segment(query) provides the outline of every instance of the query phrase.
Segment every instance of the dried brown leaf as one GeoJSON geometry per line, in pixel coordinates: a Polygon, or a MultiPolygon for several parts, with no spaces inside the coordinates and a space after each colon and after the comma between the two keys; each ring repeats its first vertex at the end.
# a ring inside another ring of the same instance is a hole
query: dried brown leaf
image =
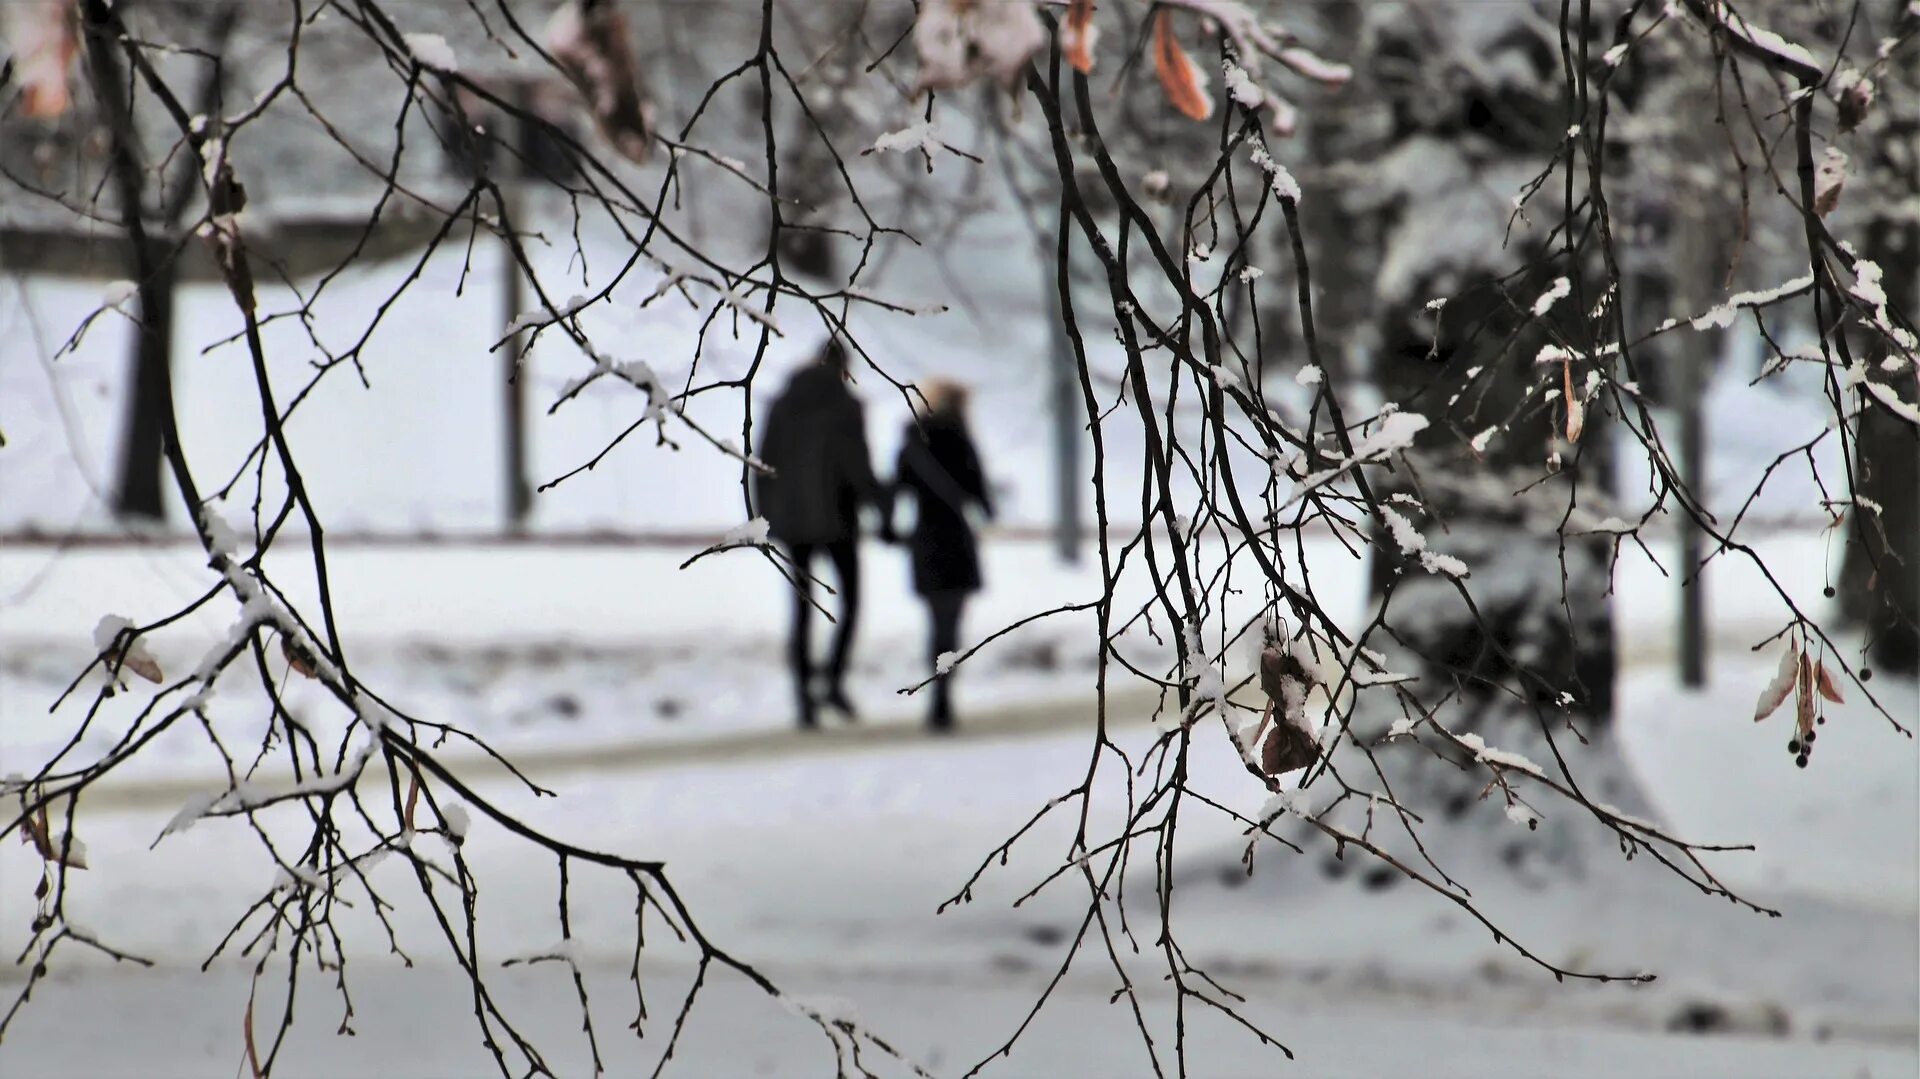
{"type": "Polygon", "coordinates": [[[1837,101],[1840,129],[1843,133],[1853,131],[1867,116],[1874,102],[1875,94],[1873,82],[1856,75],[1846,85],[1846,89],[1840,93],[1837,101]]]}
{"type": "Polygon", "coordinates": [[[112,679],[119,681],[122,671],[129,671],[153,683],[160,683],[165,678],[162,670],[129,620],[111,615],[102,618],[94,633],[95,646],[112,679]]]}
{"type": "Polygon", "coordinates": [[[1156,12],[1153,33],[1153,46],[1155,70],[1171,104],[1184,115],[1196,121],[1206,121],[1212,114],[1213,102],[1206,92],[1202,74],[1173,35],[1171,12],[1163,8],[1156,12]]]}
{"type": "Polygon", "coordinates": [[[1804,654],[1800,658],[1798,676],[1796,680],[1796,714],[1797,730],[1803,740],[1807,734],[1813,730],[1815,714],[1815,697],[1813,663],[1810,657],[1804,654]]]}
{"type": "Polygon", "coordinates": [[[1820,695],[1830,701],[1837,704],[1844,703],[1844,698],[1836,682],[1822,661],[1815,664],[1815,683],[1820,695]]]}
{"type": "Polygon", "coordinates": [[[1567,442],[1577,444],[1584,430],[1584,407],[1577,395],[1571,375],[1571,363],[1567,362],[1563,364],[1563,382],[1566,405],[1566,418],[1565,433],[1567,442]]]}
{"type": "Polygon", "coordinates": [[[52,834],[47,806],[42,804],[37,815],[29,815],[23,822],[23,841],[29,842],[47,863],[63,865],[75,869],[88,869],[85,844],[70,833],[64,833],[56,839],[52,834]]]}
{"type": "Polygon", "coordinates": [[[1310,766],[1319,758],[1318,744],[1310,732],[1302,729],[1283,715],[1276,715],[1262,746],[1261,768],[1268,776],[1277,776],[1310,766]]]}
{"type": "Polygon", "coordinates": [[[627,19],[614,2],[584,3],[575,1],[558,8],[548,25],[547,44],[556,62],[585,99],[600,131],[622,156],[642,164],[649,156],[652,140],[652,107],[642,91],[639,66],[631,43],[627,19]]]}
{"type": "Polygon", "coordinates": [[[137,652],[124,658],[123,666],[148,681],[157,684],[164,680],[164,674],[157,662],[150,656],[137,652]]]}
{"type": "Polygon", "coordinates": [[[41,0],[32,4],[22,4],[15,17],[21,26],[16,32],[17,73],[21,85],[20,112],[27,119],[54,120],[65,114],[72,102],[69,78],[80,45],[74,4],[68,0],[41,0]]]}
{"type": "Polygon", "coordinates": [[[1788,648],[1782,658],[1776,675],[1760,694],[1754,715],[1754,722],[1763,721],[1780,707],[1794,687],[1798,672],[1799,654],[1797,642],[1789,641],[1788,648]]]}
{"type": "Polygon", "coordinates": [[[48,826],[46,806],[42,805],[38,814],[28,814],[23,821],[22,843],[31,844],[46,857],[46,853],[50,848],[47,838],[48,826]]]}
{"type": "Polygon", "coordinates": [[[1814,203],[1813,208],[1816,216],[1823,218],[1832,213],[1838,206],[1846,183],[1848,160],[1847,155],[1834,147],[1829,147],[1824,153],[1816,169],[1814,203]]]}
{"type": "Polygon", "coordinates": [[[1098,28],[1093,24],[1094,0],[1072,0],[1065,18],[1062,40],[1064,55],[1070,65],[1082,73],[1090,73],[1093,66],[1093,47],[1098,37],[1098,28]]]}
{"type": "Polygon", "coordinates": [[[293,670],[310,679],[317,677],[317,670],[313,655],[290,636],[283,634],[280,639],[283,656],[293,670]]]}

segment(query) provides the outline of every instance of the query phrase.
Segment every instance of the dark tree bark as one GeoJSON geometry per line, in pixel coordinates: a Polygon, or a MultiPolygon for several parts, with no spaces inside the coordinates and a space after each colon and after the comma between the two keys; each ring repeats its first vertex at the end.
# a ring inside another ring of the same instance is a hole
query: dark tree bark
{"type": "MultiPolygon", "coordinates": [[[[1910,674],[1920,672],[1920,476],[1920,430],[1861,393],[1863,409],[1857,435],[1856,492],[1879,507],[1878,513],[1855,506],[1841,579],[1842,613],[1866,632],[1869,662],[1883,669],[1910,674]]],[[[1867,229],[1862,254],[1882,268],[1882,285],[1893,307],[1911,317],[1920,310],[1920,225],[1910,220],[1873,222],[1867,229]]],[[[1874,155],[1869,170],[1887,186],[1886,198],[1920,188],[1920,113],[1911,100],[1887,99],[1880,113],[1884,130],[1872,131],[1874,155]]],[[[1894,87],[1920,86],[1920,63],[1909,50],[1885,75],[1894,87]]],[[[1886,381],[1909,402],[1917,397],[1913,372],[1909,369],[1886,381]]],[[[1920,30],[1920,16],[1906,9],[1895,19],[1901,32],[1920,30]]],[[[1869,356],[1875,368],[1888,353],[1884,346],[1869,356]]]]}
{"type": "Polygon", "coordinates": [[[1566,693],[1580,712],[1603,721],[1612,709],[1615,667],[1614,628],[1608,592],[1610,542],[1604,537],[1561,538],[1557,530],[1567,502],[1567,483],[1604,491],[1604,426],[1593,409],[1578,447],[1563,442],[1563,401],[1545,405],[1528,391],[1545,377],[1560,383],[1558,369],[1535,369],[1534,358],[1546,338],[1537,327],[1520,328],[1514,304],[1523,309],[1553,281],[1554,273],[1542,269],[1504,287],[1487,282],[1450,300],[1441,316],[1438,346],[1418,308],[1409,305],[1388,322],[1378,369],[1384,393],[1432,422],[1428,445],[1442,448],[1450,438],[1459,449],[1433,449],[1412,458],[1412,466],[1375,485],[1378,497],[1406,494],[1425,506],[1425,516],[1397,506],[1417,525],[1431,549],[1466,561],[1477,616],[1446,578],[1430,574],[1414,559],[1399,555],[1397,541],[1382,528],[1372,568],[1373,592],[1380,597],[1397,576],[1402,636],[1430,665],[1464,680],[1463,690],[1484,700],[1502,696],[1502,687],[1523,689],[1525,697],[1557,705],[1566,693]],[[1475,459],[1465,440],[1493,425],[1502,427],[1475,459]],[[1536,485],[1556,448],[1564,477],[1536,485]],[[1518,672],[1510,655],[1544,681],[1522,687],[1512,684],[1518,672]],[[1420,604],[1417,615],[1400,604],[1420,604]]]}
{"type": "Polygon", "coordinates": [[[117,478],[114,490],[114,511],[120,519],[157,522],[165,520],[163,477],[164,439],[163,418],[172,405],[166,398],[170,385],[171,344],[176,283],[174,264],[168,251],[156,251],[151,261],[157,268],[150,288],[141,295],[153,299],[153,310],[142,309],[130,360],[131,391],[126,402],[117,478]]]}
{"type": "MultiPolygon", "coordinates": [[[[1575,267],[1522,232],[1496,261],[1462,264],[1455,251],[1393,250],[1393,245],[1429,243],[1415,224],[1438,215],[1485,211],[1441,185],[1405,184],[1375,218],[1383,237],[1382,270],[1421,257],[1421,268],[1381,282],[1394,293],[1380,312],[1374,378],[1388,400],[1431,421],[1418,453],[1374,490],[1379,498],[1406,495],[1418,506],[1393,501],[1434,550],[1466,562],[1471,606],[1451,580],[1407,556],[1384,523],[1378,524],[1371,582],[1377,598],[1393,585],[1399,635],[1437,681],[1459,687],[1485,722],[1496,723],[1519,700],[1604,720],[1612,710],[1615,655],[1607,538],[1559,535],[1570,497],[1596,502],[1608,490],[1607,434],[1597,401],[1585,411],[1585,431],[1575,443],[1566,440],[1566,386],[1583,387],[1592,361],[1575,357],[1569,366],[1535,363],[1543,347],[1560,341],[1587,352],[1586,320],[1599,297],[1575,287],[1540,317],[1532,308],[1562,275],[1593,282],[1592,266],[1575,267]],[[1437,313],[1426,306],[1435,297],[1450,297],[1437,313]]],[[[1370,59],[1374,79],[1389,103],[1383,159],[1407,152],[1458,154],[1451,166],[1470,176],[1553,153],[1567,131],[1559,56],[1536,28],[1514,18],[1491,40],[1468,45],[1420,22],[1384,21],[1370,59]],[[1444,64],[1459,49],[1475,49],[1487,64],[1529,76],[1463,83],[1444,64]]],[[[1558,213],[1558,187],[1540,193],[1534,216],[1558,213]]],[[[1450,164],[1434,158],[1436,174],[1450,164]]]]}
{"type": "MultiPolygon", "coordinates": [[[[118,44],[107,30],[108,10],[96,5],[86,10],[87,58],[91,87],[112,132],[124,175],[118,195],[119,211],[130,220],[129,265],[152,269],[133,272],[140,289],[142,311],[132,354],[131,391],[128,397],[114,495],[114,512],[122,520],[160,522],[165,518],[163,475],[169,417],[172,413],[171,345],[179,270],[173,245],[164,237],[178,229],[201,187],[188,181],[195,166],[193,155],[180,155],[173,165],[173,182],[161,190],[173,193],[159,209],[159,227],[142,224],[150,209],[146,202],[137,123],[138,98],[115,56],[118,44]]],[[[223,88],[221,59],[240,12],[240,3],[230,0],[206,15],[204,52],[215,59],[207,67],[196,102],[202,114],[217,114],[223,88]]],[[[216,209],[231,213],[244,205],[244,192],[234,185],[213,195],[216,209]]]]}
{"type": "MultiPolygon", "coordinates": [[[[1866,633],[1869,660],[1876,668],[1910,674],[1920,670],[1920,531],[1920,430],[1862,393],[1863,410],[1857,433],[1856,493],[1879,508],[1878,513],[1857,505],[1850,515],[1849,536],[1841,578],[1842,613],[1866,633]]],[[[1872,231],[1862,254],[1882,267],[1884,288],[1895,305],[1911,311],[1920,300],[1920,226],[1884,227],[1872,231]]],[[[1890,385],[1904,388],[1903,398],[1914,400],[1912,376],[1889,380],[1890,385]]]]}
{"type": "MultiPolygon", "coordinates": [[[[1374,301],[1371,274],[1378,262],[1379,238],[1368,215],[1352,210],[1345,195],[1359,167],[1335,168],[1332,164],[1362,161],[1365,132],[1349,115],[1356,108],[1311,110],[1305,125],[1306,160],[1316,164],[1303,174],[1302,220],[1308,248],[1313,254],[1314,309],[1326,379],[1342,383],[1354,370],[1356,353],[1370,343],[1368,331],[1374,301]]],[[[1363,39],[1362,13],[1351,0],[1335,0],[1318,11],[1326,41],[1358,41],[1363,39]]],[[[1285,340],[1298,329],[1287,323],[1295,310],[1291,305],[1268,303],[1262,310],[1270,321],[1267,331],[1273,341],[1285,340]]],[[[1286,263],[1283,255],[1271,259],[1275,267],[1286,263]]]]}

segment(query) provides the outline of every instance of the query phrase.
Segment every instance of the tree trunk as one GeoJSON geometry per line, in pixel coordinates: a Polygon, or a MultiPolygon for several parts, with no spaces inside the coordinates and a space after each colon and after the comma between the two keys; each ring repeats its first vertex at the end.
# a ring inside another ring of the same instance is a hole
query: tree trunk
{"type": "Polygon", "coordinates": [[[1876,402],[1862,414],[1857,443],[1859,494],[1882,508],[1878,513],[1855,508],[1842,576],[1854,612],[1867,636],[1869,662],[1884,670],[1910,674],[1920,670],[1920,563],[1920,431],[1876,402]]]}
{"type": "MultiPolygon", "coordinates": [[[[1355,360],[1369,343],[1367,331],[1375,303],[1372,275],[1378,264],[1379,237],[1371,216],[1351,210],[1346,196],[1358,167],[1348,164],[1344,170],[1334,165],[1364,159],[1360,144],[1366,136],[1340,109],[1315,110],[1305,121],[1306,160],[1317,165],[1304,171],[1301,220],[1315,288],[1312,302],[1324,373],[1329,384],[1346,385],[1359,370],[1355,360]]],[[[1360,41],[1363,35],[1362,14],[1352,0],[1335,0],[1318,11],[1327,41],[1360,41]]],[[[1300,329],[1288,324],[1298,316],[1295,305],[1269,299],[1263,309],[1269,319],[1268,340],[1283,342],[1300,329]]],[[[1271,257],[1274,269],[1291,266],[1291,254],[1282,238],[1271,257]]]]}
{"type": "MultiPolygon", "coordinates": [[[[1920,430],[1862,392],[1858,396],[1863,408],[1856,438],[1856,494],[1879,508],[1878,512],[1857,504],[1849,516],[1849,536],[1841,574],[1842,615],[1865,632],[1869,663],[1883,670],[1911,674],[1920,669],[1920,529],[1920,430]]],[[[1907,311],[1920,310],[1920,226],[1895,227],[1884,222],[1869,231],[1862,255],[1882,268],[1882,284],[1893,307],[1907,311]]],[[[1915,399],[1914,376],[1910,369],[1885,380],[1910,402],[1915,399]]],[[[1873,351],[1868,365],[1876,369],[1887,353],[1884,348],[1873,351]]]]}
{"type": "Polygon", "coordinates": [[[121,520],[161,523],[165,516],[163,485],[164,453],[163,417],[172,404],[165,399],[168,391],[176,272],[168,251],[155,251],[153,261],[157,268],[149,294],[155,301],[153,310],[142,310],[131,358],[131,389],[126,404],[118,476],[114,497],[114,511],[121,520]]]}
{"type": "MultiPolygon", "coordinates": [[[[1920,670],[1920,511],[1920,430],[1863,393],[1863,408],[1856,438],[1856,485],[1862,501],[1850,515],[1849,536],[1841,578],[1842,614],[1866,633],[1869,663],[1881,669],[1910,674],[1920,670]]],[[[1920,293],[1920,228],[1878,229],[1866,246],[1865,256],[1881,266],[1884,286],[1893,302],[1911,311],[1920,293]]],[[[1914,401],[1912,374],[1906,373],[1887,381],[1914,401]]]]}
{"type": "MultiPolygon", "coordinates": [[[[1479,615],[1461,599],[1450,578],[1428,572],[1417,559],[1400,554],[1397,539],[1381,528],[1370,580],[1377,598],[1395,581],[1395,629],[1436,679],[1459,680],[1466,695],[1487,702],[1516,690],[1527,700],[1575,709],[1596,721],[1605,721],[1614,702],[1615,644],[1609,595],[1609,543],[1604,537],[1561,538],[1558,531],[1570,478],[1536,484],[1552,451],[1562,455],[1561,471],[1597,485],[1606,438],[1598,414],[1589,415],[1578,453],[1563,441],[1563,401],[1550,408],[1521,409],[1520,402],[1536,380],[1560,375],[1532,362],[1545,336],[1531,327],[1501,352],[1516,329],[1510,304],[1491,288],[1474,288],[1446,304],[1437,348],[1419,311],[1402,309],[1387,325],[1379,370],[1385,395],[1431,420],[1425,452],[1413,457],[1413,468],[1382,477],[1374,492],[1382,500],[1401,493],[1420,502],[1426,514],[1396,505],[1419,529],[1431,550],[1462,559],[1473,574],[1466,583],[1479,615]],[[1475,459],[1456,432],[1472,436],[1499,425],[1475,459]]],[[[1548,288],[1553,274],[1539,271],[1508,287],[1524,303],[1548,288]]]]}

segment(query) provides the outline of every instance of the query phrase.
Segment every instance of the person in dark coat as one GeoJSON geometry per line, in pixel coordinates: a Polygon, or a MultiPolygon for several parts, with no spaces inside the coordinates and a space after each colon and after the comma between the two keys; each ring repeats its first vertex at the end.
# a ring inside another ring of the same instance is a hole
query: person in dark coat
{"type": "Polygon", "coordinates": [[[976,505],[989,520],[993,511],[983,472],[964,418],[965,390],[954,382],[936,381],[922,387],[927,409],[906,428],[883,516],[883,532],[892,532],[892,506],[905,494],[915,503],[915,522],[907,541],[911,557],[913,587],[927,605],[930,618],[928,658],[936,673],[928,724],[936,730],[952,729],[951,674],[938,671],[939,656],[958,651],[961,618],[966,598],[982,586],[976,539],[966,511],[976,505]]]}
{"type": "Polygon", "coordinates": [[[831,340],[817,361],[800,368],[771,406],[764,427],[757,457],[774,471],[754,477],[756,512],[768,522],[770,536],[787,550],[797,575],[788,656],[795,682],[798,722],[804,730],[817,726],[817,707],[823,703],[854,716],[843,684],[857,622],[860,599],[859,510],[863,504],[879,504],[881,492],[872,470],[861,404],[846,386],[847,363],[843,345],[831,340]],[[816,696],[810,646],[814,561],[824,553],[835,568],[841,607],[826,668],[824,692],[816,696]]]}

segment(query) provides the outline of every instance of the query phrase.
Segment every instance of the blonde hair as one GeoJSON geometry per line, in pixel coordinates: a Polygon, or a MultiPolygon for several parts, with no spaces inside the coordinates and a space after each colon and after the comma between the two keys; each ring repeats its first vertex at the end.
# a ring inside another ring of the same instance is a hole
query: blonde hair
{"type": "Polygon", "coordinates": [[[964,412],[969,393],[964,385],[954,380],[943,378],[932,378],[917,385],[924,400],[924,413],[929,416],[961,416],[964,412]]]}

